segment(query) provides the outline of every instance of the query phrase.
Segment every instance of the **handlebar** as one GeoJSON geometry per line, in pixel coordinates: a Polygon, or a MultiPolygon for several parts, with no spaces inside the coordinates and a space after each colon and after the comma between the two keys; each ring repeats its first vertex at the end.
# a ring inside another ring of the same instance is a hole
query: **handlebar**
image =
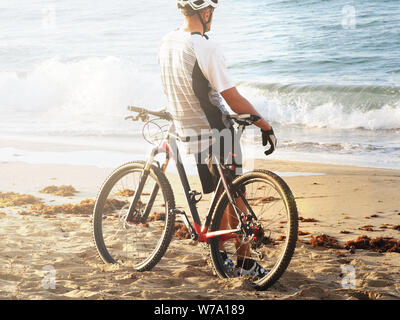
{"type": "Polygon", "coordinates": [[[165,109],[158,111],[154,111],[148,110],[144,108],[133,106],[129,106],[126,108],[130,111],[138,113],[138,117],[134,118],[132,116],[124,118],[127,119],[131,119],[135,121],[136,121],[140,119],[143,121],[147,121],[149,115],[151,115],[168,121],[172,121],[173,119],[170,113],[168,113],[165,109]]]}
{"type": "MultiPolygon", "coordinates": [[[[132,106],[128,106],[127,109],[138,114],[136,117],[131,116],[125,117],[126,120],[130,119],[134,121],[140,120],[144,122],[149,121],[149,114],[163,120],[172,121],[173,119],[172,115],[164,109],[163,110],[155,111],[148,110],[144,108],[140,107],[132,106]]],[[[239,126],[245,127],[253,124],[261,119],[259,116],[250,114],[243,114],[239,115],[230,115],[227,117],[236,122],[239,126]]],[[[181,141],[188,142],[190,141],[190,137],[182,137],[176,134],[175,133],[174,137],[181,141]]],[[[274,151],[275,147],[271,143],[271,147],[264,153],[268,155],[274,151]]]]}
{"type": "Polygon", "coordinates": [[[233,120],[238,124],[244,126],[248,126],[253,124],[261,119],[259,116],[251,114],[232,114],[227,117],[232,120],[233,120]]]}

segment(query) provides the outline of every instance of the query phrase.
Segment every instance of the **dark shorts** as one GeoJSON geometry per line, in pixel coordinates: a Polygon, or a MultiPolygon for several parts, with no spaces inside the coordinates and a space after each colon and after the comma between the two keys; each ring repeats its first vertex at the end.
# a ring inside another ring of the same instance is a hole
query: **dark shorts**
{"type": "Polygon", "coordinates": [[[204,195],[215,191],[220,177],[215,159],[216,156],[220,163],[227,165],[231,168],[230,175],[232,179],[242,174],[242,154],[239,140],[235,132],[232,129],[231,136],[227,138],[219,138],[207,149],[200,153],[195,155],[195,157],[198,171],[204,195]]]}

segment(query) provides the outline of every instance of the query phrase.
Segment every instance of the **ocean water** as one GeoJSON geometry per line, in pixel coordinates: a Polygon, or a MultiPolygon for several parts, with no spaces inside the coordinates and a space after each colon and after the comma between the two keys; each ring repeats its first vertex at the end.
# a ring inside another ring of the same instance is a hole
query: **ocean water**
{"type": "MultiPolygon", "coordinates": [[[[227,64],[240,92],[271,122],[279,139],[278,150],[270,157],[275,159],[298,160],[400,169],[400,18],[400,5],[398,0],[331,1],[313,0],[225,0],[216,11],[210,37],[219,43],[225,54],[227,64]]],[[[182,24],[182,19],[173,1],[115,0],[62,1],[48,0],[1,0],[0,5],[0,138],[43,143],[74,145],[92,150],[83,156],[71,154],[54,157],[54,161],[73,163],[84,158],[86,164],[99,165],[99,152],[114,151],[115,159],[135,158],[144,155],[140,124],[124,121],[127,105],[139,105],[156,109],[167,105],[162,90],[157,61],[157,49],[164,34],[182,24]]],[[[1,159],[37,162],[51,155],[17,148],[0,148],[1,159]]],[[[249,142],[246,149],[249,156],[262,157],[258,138],[249,142]]]]}

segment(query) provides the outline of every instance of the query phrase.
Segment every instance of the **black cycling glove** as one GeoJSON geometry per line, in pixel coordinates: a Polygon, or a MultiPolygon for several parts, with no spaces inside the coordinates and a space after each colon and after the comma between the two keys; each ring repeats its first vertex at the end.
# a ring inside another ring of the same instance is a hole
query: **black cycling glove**
{"type": "Polygon", "coordinates": [[[261,128],[262,136],[262,142],[263,146],[267,146],[269,143],[270,147],[266,152],[265,150],[265,155],[269,155],[273,153],[275,151],[277,144],[277,139],[275,136],[273,129],[271,127],[271,130],[262,130],[261,128]]]}

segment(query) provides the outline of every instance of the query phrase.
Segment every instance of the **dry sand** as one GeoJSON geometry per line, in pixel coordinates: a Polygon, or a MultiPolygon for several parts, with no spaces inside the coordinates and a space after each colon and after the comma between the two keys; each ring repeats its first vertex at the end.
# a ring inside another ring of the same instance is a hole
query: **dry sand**
{"type": "MultiPolygon", "coordinates": [[[[313,218],[315,222],[299,221],[299,229],[307,234],[301,236],[291,263],[281,279],[269,290],[262,292],[253,291],[243,279],[217,279],[207,261],[207,251],[201,245],[190,240],[173,240],[166,254],[157,266],[150,272],[136,273],[126,265],[106,265],[99,260],[92,240],[90,216],[58,214],[50,218],[18,214],[27,209],[21,206],[0,208],[0,299],[332,299],[400,299],[400,253],[392,252],[382,253],[356,249],[354,254],[345,249],[314,247],[307,243],[312,236],[324,234],[334,237],[342,244],[359,236],[400,238],[400,231],[392,228],[400,223],[400,171],[281,161],[256,161],[256,167],[281,172],[306,172],[325,173],[325,175],[285,177],[296,198],[300,217],[313,218]],[[55,288],[47,287],[43,280],[47,270],[52,271],[55,278],[55,288]],[[354,271],[354,288],[344,287],[350,271],[354,271]],[[359,230],[366,225],[372,226],[372,231],[359,230]]],[[[41,198],[48,204],[77,203],[87,198],[94,199],[101,184],[109,173],[109,169],[60,165],[38,165],[19,163],[0,163],[0,192],[13,192],[28,194],[41,198]],[[71,185],[80,192],[73,196],[63,197],[38,192],[49,185],[71,185]]],[[[177,205],[184,205],[181,188],[176,184],[176,176],[169,174],[174,189],[177,205]]],[[[193,189],[200,190],[199,182],[192,176],[193,189]]],[[[207,201],[200,201],[200,207],[203,213],[207,208],[207,201]]]]}

